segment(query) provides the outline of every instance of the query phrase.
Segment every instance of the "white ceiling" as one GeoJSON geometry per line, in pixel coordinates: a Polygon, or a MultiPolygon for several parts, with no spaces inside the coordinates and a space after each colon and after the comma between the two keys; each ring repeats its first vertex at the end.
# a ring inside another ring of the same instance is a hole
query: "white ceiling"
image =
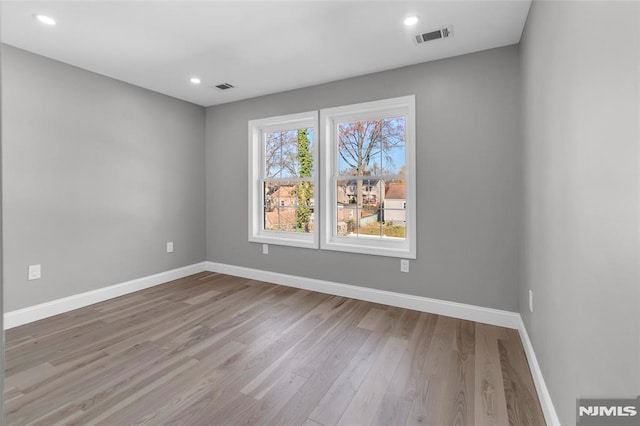
{"type": "Polygon", "coordinates": [[[219,104],[442,58],[518,43],[520,39],[531,0],[469,1],[288,1],[99,1],[1,1],[1,42],[139,86],[204,106],[219,104]],[[417,45],[413,35],[453,24],[454,37],[417,45]],[[45,26],[32,17],[37,13],[49,15],[58,22],[54,27],[45,26]],[[413,14],[420,16],[420,23],[408,29],[402,19],[413,14]],[[222,83],[232,83],[236,88],[224,92],[210,87],[222,83]],[[199,76],[203,83],[197,87],[188,82],[191,76],[199,76]]]}

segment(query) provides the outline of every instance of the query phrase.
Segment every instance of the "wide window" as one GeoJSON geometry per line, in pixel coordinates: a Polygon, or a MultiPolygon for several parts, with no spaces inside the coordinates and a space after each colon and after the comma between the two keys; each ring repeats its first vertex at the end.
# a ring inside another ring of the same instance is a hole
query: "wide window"
{"type": "Polygon", "coordinates": [[[415,231],[416,227],[415,148],[415,99],[413,95],[399,98],[321,110],[323,179],[322,194],[323,223],[321,247],[326,249],[398,257],[416,258],[415,231]]]}
{"type": "Polygon", "coordinates": [[[318,228],[316,212],[317,180],[317,112],[311,112],[249,121],[249,147],[250,153],[249,176],[250,211],[249,218],[249,241],[315,248],[318,246],[318,228]]]}

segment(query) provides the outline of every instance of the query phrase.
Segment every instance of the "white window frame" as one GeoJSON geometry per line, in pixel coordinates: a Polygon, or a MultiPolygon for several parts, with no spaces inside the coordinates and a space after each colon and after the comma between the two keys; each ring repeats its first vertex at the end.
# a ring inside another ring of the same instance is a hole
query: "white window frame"
{"type": "Polygon", "coordinates": [[[318,207],[318,195],[319,191],[318,182],[319,167],[318,156],[318,111],[311,111],[302,113],[252,120],[248,122],[249,137],[249,241],[254,242],[309,248],[318,248],[319,225],[318,216],[315,211],[318,207]],[[313,176],[309,178],[289,178],[270,179],[270,181],[312,181],[314,186],[314,196],[312,201],[314,208],[314,230],[310,233],[301,233],[265,230],[263,209],[265,169],[265,150],[264,135],[269,132],[299,129],[302,128],[313,128],[312,150],[314,158],[313,169],[313,176]]]}
{"type": "Polygon", "coordinates": [[[320,245],[321,249],[376,255],[416,259],[416,196],[415,127],[415,95],[402,97],[325,109],[320,111],[322,153],[320,160],[323,175],[321,188],[322,212],[322,236],[320,245]],[[336,180],[338,180],[338,155],[336,133],[338,124],[348,121],[355,121],[400,116],[406,116],[406,137],[405,144],[406,166],[406,238],[402,240],[381,238],[377,239],[346,237],[337,235],[337,217],[336,180]]]}

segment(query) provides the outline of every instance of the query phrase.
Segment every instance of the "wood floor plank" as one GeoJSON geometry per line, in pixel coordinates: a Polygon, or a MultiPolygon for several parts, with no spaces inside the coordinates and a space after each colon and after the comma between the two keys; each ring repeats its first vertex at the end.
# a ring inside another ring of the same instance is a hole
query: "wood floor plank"
{"type": "Polygon", "coordinates": [[[332,313],[308,335],[297,344],[279,358],[244,387],[241,392],[252,396],[257,399],[261,399],[264,394],[278,378],[291,372],[308,378],[319,367],[322,360],[319,356],[323,353],[327,353],[326,348],[328,344],[347,329],[350,322],[358,321],[365,315],[366,309],[364,305],[353,301],[346,303],[340,303],[337,310],[331,309],[332,313]]]}
{"type": "Polygon", "coordinates": [[[130,424],[165,425],[279,425],[302,424],[313,426],[376,424],[381,425],[460,425],[545,424],[522,344],[517,331],[404,309],[214,273],[204,272],[16,328],[6,332],[4,405],[7,425],[119,425],[130,424]]]}
{"type": "Polygon", "coordinates": [[[355,355],[371,332],[359,328],[353,327],[347,330],[340,340],[340,344],[336,346],[332,356],[325,357],[322,363],[308,379],[306,383],[268,424],[272,425],[295,424],[300,424],[305,421],[339,375],[355,355]]]}
{"type": "MultiPolygon", "coordinates": [[[[199,394],[207,391],[218,382],[221,376],[218,369],[233,359],[247,347],[237,342],[230,342],[217,352],[206,359],[200,360],[189,358],[177,368],[170,365],[155,373],[148,374],[139,382],[110,401],[105,401],[102,407],[105,411],[100,414],[100,407],[95,407],[97,421],[109,424],[123,424],[127,422],[138,421],[145,423],[160,424],[169,417],[174,415],[174,411],[181,409],[199,394]],[[166,388],[170,388],[174,392],[166,392],[166,388]]],[[[92,418],[88,411],[86,421],[92,418]]]]}
{"type": "Polygon", "coordinates": [[[508,419],[505,394],[497,340],[497,331],[495,327],[483,324],[476,324],[475,382],[475,400],[474,417],[477,422],[487,425],[508,425],[508,419]]]}
{"type": "MultiPolygon", "coordinates": [[[[224,413],[217,413],[220,418],[229,419],[229,423],[237,425],[261,425],[269,422],[290,400],[309,379],[299,376],[294,373],[290,373],[282,377],[261,399],[250,402],[249,407],[243,410],[239,410],[235,413],[228,415],[224,413]]],[[[232,406],[227,409],[234,409],[232,406]]]]}
{"type": "Polygon", "coordinates": [[[312,327],[321,320],[315,316],[307,318],[300,323],[298,327],[292,330],[275,341],[261,340],[262,348],[254,342],[248,351],[242,354],[243,358],[234,360],[234,365],[230,365],[224,373],[225,381],[198,400],[187,411],[178,413],[176,417],[169,420],[171,422],[194,424],[205,422],[211,417],[219,417],[230,411],[237,404],[238,400],[248,400],[240,390],[265,368],[270,365],[298,341],[311,331],[312,327]]]}
{"type": "Polygon", "coordinates": [[[377,357],[384,346],[386,340],[384,335],[380,333],[371,333],[349,364],[341,373],[311,413],[308,418],[322,424],[337,424],[364,380],[367,374],[376,361],[377,357]]]}
{"type": "Polygon", "coordinates": [[[10,387],[5,387],[5,390],[3,395],[5,400],[3,401],[8,402],[21,397],[24,396],[24,392],[23,394],[19,389],[10,387]]]}
{"type": "Polygon", "coordinates": [[[407,419],[407,424],[427,424],[440,425],[447,414],[449,399],[445,397],[446,385],[451,364],[455,338],[455,327],[458,320],[449,317],[439,316],[427,349],[425,356],[420,359],[419,371],[423,374],[423,383],[419,384],[418,393],[413,403],[407,419]]]}
{"type": "Polygon", "coordinates": [[[380,403],[402,356],[407,347],[407,341],[393,337],[389,337],[383,349],[350,402],[345,412],[337,423],[341,425],[370,424],[375,415],[376,409],[380,403]]]}
{"type": "Polygon", "coordinates": [[[88,395],[97,394],[111,387],[113,377],[132,373],[144,367],[146,359],[150,357],[154,359],[161,355],[156,346],[149,344],[143,344],[129,350],[110,360],[103,358],[99,364],[102,368],[94,369],[88,366],[80,370],[68,373],[61,381],[52,381],[26,394],[21,398],[6,404],[6,416],[10,419],[16,419],[17,423],[26,423],[41,417],[45,412],[60,408],[60,397],[66,403],[88,395]]]}
{"type": "Polygon", "coordinates": [[[545,425],[545,420],[537,396],[523,348],[517,332],[513,330],[504,330],[509,337],[505,339],[498,339],[498,344],[504,387],[509,423],[513,425],[545,425]]]}
{"type": "Polygon", "coordinates": [[[445,389],[443,393],[445,407],[439,420],[442,424],[453,425],[466,425],[473,426],[475,422],[474,402],[475,382],[475,323],[468,321],[457,320],[456,325],[456,337],[454,341],[454,349],[451,355],[451,361],[448,376],[447,374],[445,389]]]}
{"type": "Polygon", "coordinates": [[[381,321],[385,314],[386,310],[374,309],[370,309],[363,319],[358,323],[358,327],[366,329],[372,331],[377,331],[376,327],[381,321]]]}
{"type": "Polygon", "coordinates": [[[419,412],[422,405],[426,405],[426,392],[428,388],[428,378],[422,371],[423,361],[425,357],[438,319],[437,315],[421,314],[411,335],[408,345],[408,349],[399,364],[374,418],[372,423],[378,425],[402,425],[406,423],[413,405],[417,401],[416,411],[419,412]]]}

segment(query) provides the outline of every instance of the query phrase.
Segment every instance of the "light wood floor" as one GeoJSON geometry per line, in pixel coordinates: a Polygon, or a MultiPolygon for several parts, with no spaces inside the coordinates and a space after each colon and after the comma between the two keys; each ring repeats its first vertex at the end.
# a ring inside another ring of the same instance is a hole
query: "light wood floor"
{"type": "Polygon", "coordinates": [[[12,425],[102,424],[107,425],[149,424],[202,425],[235,424],[286,425],[394,425],[398,424],[463,425],[543,425],[544,421],[520,339],[514,330],[211,273],[203,273],[17,328],[6,332],[5,421],[12,425]]]}

